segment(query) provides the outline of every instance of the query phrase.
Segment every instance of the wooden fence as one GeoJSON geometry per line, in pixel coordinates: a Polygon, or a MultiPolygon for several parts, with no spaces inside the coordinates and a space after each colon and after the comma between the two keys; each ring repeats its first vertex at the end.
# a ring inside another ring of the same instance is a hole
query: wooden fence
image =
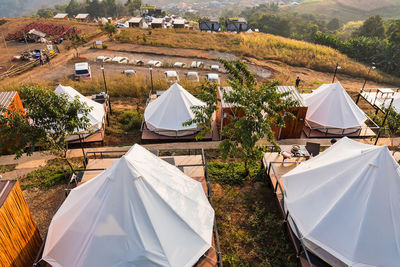
{"type": "Polygon", "coordinates": [[[0,199],[5,201],[0,208],[0,266],[32,266],[37,253],[39,251],[42,241],[40,234],[31,214],[29,208],[19,185],[18,181],[1,181],[2,185],[2,189],[0,193],[0,199]]]}

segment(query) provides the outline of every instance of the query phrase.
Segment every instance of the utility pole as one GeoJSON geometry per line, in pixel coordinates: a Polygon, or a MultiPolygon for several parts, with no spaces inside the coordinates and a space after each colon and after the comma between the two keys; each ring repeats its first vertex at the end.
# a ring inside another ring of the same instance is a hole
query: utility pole
{"type": "Polygon", "coordinates": [[[149,68],[151,81],[151,94],[152,94],[154,90],[153,79],[153,71],[152,73],[153,69],[151,68],[149,68]]]}

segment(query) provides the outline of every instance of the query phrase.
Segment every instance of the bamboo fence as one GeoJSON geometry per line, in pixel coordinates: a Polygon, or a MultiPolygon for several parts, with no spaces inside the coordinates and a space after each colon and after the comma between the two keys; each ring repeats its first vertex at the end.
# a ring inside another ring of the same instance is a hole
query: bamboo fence
{"type": "MultiPolygon", "coordinates": [[[[42,240],[40,234],[31,214],[18,182],[12,181],[2,181],[0,182],[10,183],[3,187],[12,186],[12,191],[8,194],[4,203],[0,208],[0,266],[32,266],[33,262],[42,243],[42,240]]],[[[4,191],[0,193],[0,194],[0,198],[4,191]]]]}

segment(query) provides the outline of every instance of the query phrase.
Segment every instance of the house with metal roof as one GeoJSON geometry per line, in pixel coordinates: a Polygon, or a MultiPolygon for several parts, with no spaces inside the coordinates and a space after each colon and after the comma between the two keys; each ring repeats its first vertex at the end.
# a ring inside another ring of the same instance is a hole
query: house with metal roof
{"type": "Polygon", "coordinates": [[[75,18],[77,20],[83,22],[88,21],[89,17],[89,14],[87,13],[80,13],[82,14],[78,14],[75,18]]]}
{"type": "Polygon", "coordinates": [[[207,19],[203,19],[199,20],[199,29],[203,31],[219,31],[220,27],[220,24],[218,19],[214,18],[213,19],[205,18],[207,19]]]}
{"type": "Polygon", "coordinates": [[[247,31],[248,27],[248,23],[247,23],[246,19],[242,18],[228,18],[226,21],[226,26],[228,31],[234,32],[238,32],[247,31]]]}
{"type": "Polygon", "coordinates": [[[58,13],[52,18],[57,19],[68,19],[68,14],[66,13],[58,13]]]}

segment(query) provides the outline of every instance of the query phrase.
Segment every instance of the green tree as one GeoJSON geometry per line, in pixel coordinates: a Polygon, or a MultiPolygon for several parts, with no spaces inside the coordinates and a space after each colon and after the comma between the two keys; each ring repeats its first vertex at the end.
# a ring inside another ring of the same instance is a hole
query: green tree
{"type": "Polygon", "coordinates": [[[326,25],[328,30],[333,31],[338,30],[340,28],[340,24],[339,19],[335,18],[333,18],[333,19],[329,21],[327,25],[326,25]]]}
{"type": "Polygon", "coordinates": [[[194,119],[188,121],[183,123],[183,126],[189,126],[194,124],[202,128],[202,129],[196,137],[197,140],[204,138],[206,134],[212,132],[212,119],[213,115],[217,108],[217,104],[219,100],[217,96],[218,85],[214,82],[212,83],[207,81],[205,84],[202,84],[198,98],[207,104],[204,106],[195,106],[191,108],[194,114],[194,119]]]}
{"type": "Polygon", "coordinates": [[[67,157],[67,153],[66,138],[71,135],[77,134],[77,128],[81,131],[87,131],[90,127],[88,116],[90,109],[85,103],[81,103],[78,98],[70,102],[65,95],[59,95],[48,89],[43,89],[33,86],[23,86],[20,92],[24,100],[25,114],[17,110],[11,111],[7,111],[8,116],[0,116],[0,124],[5,126],[0,128],[0,136],[4,136],[11,141],[6,144],[0,142],[0,151],[3,151],[4,145],[13,144],[13,146],[8,148],[13,153],[15,153],[17,158],[24,154],[31,155],[37,146],[65,160],[73,172],[73,168],[67,157]]]}
{"type": "Polygon", "coordinates": [[[54,16],[54,12],[50,9],[40,9],[37,11],[37,15],[42,18],[52,18],[54,16]]]}
{"type": "Polygon", "coordinates": [[[110,23],[108,23],[102,27],[102,30],[109,34],[109,37],[112,38],[113,34],[115,34],[117,32],[117,28],[112,24],[110,23]]]}
{"type": "Polygon", "coordinates": [[[140,0],[127,0],[127,3],[126,1],[125,6],[128,10],[128,14],[130,15],[134,15],[135,13],[135,11],[139,10],[142,5],[142,1],[140,0]]]}
{"type": "Polygon", "coordinates": [[[117,8],[116,0],[104,0],[100,3],[102,3],[102,7],[104,11],[105,15],[105,16],[109,17],[116,16],[117,8]]]}
{"type": "Polygon", "coordinates": [[[385,29],[383,20],[381,16],[377,15],[376,16],[372,16],[368,18],[358,30],[353,33],[353,36],[357,37],[358,36],[370,37],[372,38],[376,37],[381,39],[385,38],[385,29]]]}
{"type": "Polygon", "coordinates": [[[66,13],[68,13],[70,15],[76,15],[82,11],[82,6],[76,1],[78,0],[71,0],[67,7],[66,8],[66,13]]]}
{"type": "MultiPolygon", "coordinates": [[[[396,136],[400,133],[400,113],[399,113],[392,107],[388,108],[384,108],[385,113],[387,113],[387,118],[385,122],[385,125],[379,130],[383,133],[388,136],[389,136],[391,142],[391,146],[394,147],[394,140],[396,136]]],[[[379,115],[375,115],[374,120],[375,121],[380,125],[382,125],[385,116],[384,114],[380,116],[379,115]]]]}
{"type": "Polygon", "coordinates": [[[80,46],[81,46],[88,42],[87,41],[85,37],[77,34],[70,37],[69,39],[71,43],[70,43],[72,48],[75,49],[76,53],[75,57],[79,57],[79,50],[78,50],[80,46]]]}
{"type": "MultiPolygon", "coordinates": [[[[233,89],[229,92],[225,92],[223,99],[226,103],[230,103],[232,108],[242,110],[245,115],[234,117],[231,121],[220,133],[224,139],[219,146],[222,152],[222,157],[225,161],[228,157],[239,155],[244,163],[246,171],[248,174],[250,164],[256,160],[261,159],[265,147],[258,145],[258,142],[265,137],[271,143],[276,145],[275,138],[271,127],[285,127],[285,121],[284,116],[295,118],[288,110],[298,105],[298,102],[288,97],[289,93],[281,93],[277,91],[277,82],[270,84],[258,84],[245,63],[239,60],[229,61],[221,59],[220,61],[224,66],[227,71],[228,78],[227,82],[233,89]]],[[[206,108],[193,107],[192,110],[196,112],[194,122],[204,123],[208,126],[210,117],[209,113],[214,109],[219,101],[211,91],[211,87],[207,86],[204,88],[207,97],[203,99],[207,104],[206,108]]]]}
{"type": "Polygon", "coordinates": [[[99,0],[86,0],[86,12],[90,14],[90,16],[94,17],[98,17],[105,16],[105,15],[101,6],[101,4],[99,0]]]}

